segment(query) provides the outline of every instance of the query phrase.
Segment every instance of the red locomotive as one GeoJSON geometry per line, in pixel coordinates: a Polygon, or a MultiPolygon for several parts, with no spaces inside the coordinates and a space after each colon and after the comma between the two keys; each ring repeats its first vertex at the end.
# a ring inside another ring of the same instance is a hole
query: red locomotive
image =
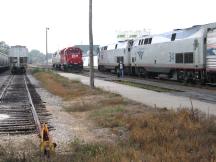
{"type": "Polygon", "coordinates": [[[80,48],[76,47],[68,47],[63,49],[58,52],[56,52],[53,56],[52,62],[53,64],[53,68],[62,70],[67,71],[81,71],[83,68],[82,51],[80,48]]]}

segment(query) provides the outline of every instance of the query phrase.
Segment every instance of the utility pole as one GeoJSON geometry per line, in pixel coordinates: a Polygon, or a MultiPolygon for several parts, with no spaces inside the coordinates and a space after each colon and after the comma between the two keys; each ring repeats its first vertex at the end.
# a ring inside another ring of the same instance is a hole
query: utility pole
{"type": "Polygon", "coordinates": [[[49,28],[47,26],[46,29],[46,67],[48,67],[48,44],[47,41],[48,43],[47,37],[49,28]]]}
{"type": "Polygon", "coordinates": [[[90,66],[90,87],[93,88],[94,88],[94,68],[93,64],[94,66],[93,57],[93,39],[92,24],[92,0],[89,0],[89,50],[90,66]]]}

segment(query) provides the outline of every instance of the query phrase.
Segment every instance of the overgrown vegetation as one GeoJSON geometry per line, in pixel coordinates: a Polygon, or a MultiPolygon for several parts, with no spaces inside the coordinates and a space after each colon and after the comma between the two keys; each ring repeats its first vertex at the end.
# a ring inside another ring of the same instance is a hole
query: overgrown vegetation
{"type": "MultiPolygon", "coordinates": [[[[137,161],[154,162],[162,161],[165,162],[171,162],[175,161],[182,162],[189,162],[193,161],[200,162],[211,162],[216,161],[216,122],[215,117],[205,115],[196,110],[180,109],[177,111],[173,111],[165,109],[152,109],[145,106],[122,98],[121,96],[102,91],[98,89],[92,90],[87,86],[83,85],[78,81],[71,81],[52,72],[37,71],[34,76],[38,78],[45,87],[51,92],[63,98],[70,103],[65,106],[65,110],[71,113],[76,112],[87,112],[89,115],[89,119],[94,120],[98,127],[109,128],[118,138],[114,143],[95,143],[89,144],[83,142],[78,139],[71,143],[71,153],[60,160],[63,161],[66,159],[70,161],[83,161],[87,162],[100,161],[114,162],[118,161],[123,162],[137,161]]],[[[57,155],[57,160],[63,155],[57,155]]]]}
{"type": "Polygon", "coordinates": [[[43,86],[52,93],[63,98],[66,101],[90,95],[96,95],[101,93],[103,92],[98,89],[95,89],[93,90],[82,84],[77,80],[69,80],[55,73],[50,70],[46,71],[44,71],[41,69],[37,69],[33,70],[33,72],[34,76],[39,80],[40,80],[43,86]]]}

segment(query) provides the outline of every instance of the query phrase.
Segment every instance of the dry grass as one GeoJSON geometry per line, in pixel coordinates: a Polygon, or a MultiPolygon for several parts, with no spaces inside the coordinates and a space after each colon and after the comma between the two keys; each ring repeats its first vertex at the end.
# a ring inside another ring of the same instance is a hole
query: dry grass
{"type": "Polygon", "coordinates": [[[193,161],[200,162],[216,162],[216,122],[215,117],[209,118],[197,111],[191,111],[187,109],[182,109],[177,112],[173,111],[154,109],[149,109],[142,105],[124,99],[120,96],[98,90],[92,90],[88,87],[83,85],[77,81],[70,81],[53,73],[41,72],[35,73],[35,75],[49,91],[64,98],[65,100],[70,101],[65,106],[65,110],[69,112],[88,112],[90,118],[100,127],[110,128],[119,138],[115,145],[107,144],[86,144],[76,140],[71,144],[72,153],[71,157],[72,161],[87,161],[91,162],[96,161],[120,161],[124,162],[135,161],[156,162],[160,161],[167,162],[189,162],[193,161]]]}
{"type": "Polygon", "coordinates": [[[212,121],[211,122],[203,118],[196,116],[195,120],[191,112],[185,109],[180,111],[176,112],[169,111],[161,113],[150,113],[141,114],[135,117],[131,116],[126,118],[127,127],[129,131],[129,139],[130,143],[141,150],[149,157],[145,160],[152,161],[211,161],[216,160],[216,141],[215,132],[210,132],[209,129],[210,128],[214,130],[216,129],[215,125],[214,127],[210,126],[212,121]]]}
{"type": "MultiPolygon", "coordinates": [[[[124,138],[120,137],[118,140],[122,142],[118,145],[124,147],[124,152],[127,154],[122,156],[129,161],[131,160],[126,155],[130,153],[135,161],[141,160],[151,162],[164,161],[169,162],[178,161],[182,161],[186,162],[195,161],[212,162],[216,160],[216,131],[215,118],[207,119],[198,112],[194,115],[190,110],[186,109],[182,109],[177,112],[171,111],[149,111],[136,113],[132,112],[133,110],[125,112],[126,111],[110,111],[113,113],[104,113],[97,115],[96,113],[97,118],[94,118],[100,126],[113,128],[113,133],[119,133],[118,128],[116,131],[115,127],[120,128],[126,128],[122,130],[124,130],[128,137],[124,138]]],[[[119,135],[122,136],[122,133],[119,135]]]]}
{"type": "Polygon", "coordinates": [[[28,140],[21,144],[21,146],[19,148],[9,141],[5,144],[7,145],[0,145],[0,161],[3,162],[22,162],[39,161],[37,162],[41,161],[40,158],[40,153],[38,147],[30,140],[28,140]]]}
{"type": "Polygon", "coordinates": [[[64,109],[69,112],[81,112],[93,110],[103,108],[103,107],[119,105],[123,103],[123,98],[117,95],[108,94],[104,94],[102,95],[91,95],[78,98],[73,100],[74,101],[67,102],[67,104],[65,104],[64,109]]]}
{"type": "Polygon", "coordinates": [[[101,93],[103,92],[98,89],[95,89],[93,90],[82,84],[78,81],[74,80],[72,81],[58,75],[59,74],[54,73],[51,71],[46,72],[42,71],[40,71],[34,74],[34,75],[37,79],[41,81],[42,85],[49,91],[54,94],[61,97],[66,101],[77,98],[90,95],[96,95],[101,93]]]}

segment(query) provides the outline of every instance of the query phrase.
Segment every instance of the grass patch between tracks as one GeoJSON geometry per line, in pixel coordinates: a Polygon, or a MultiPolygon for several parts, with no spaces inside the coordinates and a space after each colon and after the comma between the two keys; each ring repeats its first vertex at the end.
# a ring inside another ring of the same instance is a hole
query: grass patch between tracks
{"type": "Polygon", "coordinates": [[[100,94],[103,92],[98,89],[95,89],[93,90],[82,84],[77,80],[69,80],[49,70],[50,71],[41,71],[35,72],[33,73],[36,78],[41,81],[42,85],[49,91],[54,94],[61,97],[65,100],[69,100],[85,96],[91,95],[95,95],[100,94]]]}
{"type": "Polygon", "coordinates": [[[135,161],[145,161],[149,162],[166,161],[166,162],[181,161],[187,162],[194,161],[204,161],[202,162],[216,161],[216,122],[215,117],[205,115],[196,110],[182,109],[175,111],[165,109],[152,109],[140,104],[124,99],[120,96],[108,92],[104,92],[99,89],[92,90],[87,86],[83,85],[78,81],[71,81],[50,71],[47,72],[42,71],[34,73],[34,76],[41,81],[45,88],[47,88],[52,93],[64,98],[68,103],[64,108],[68,113],[79,112],[85,112],[89,115],[88,118],[94,121],[98,128],[109,128],[113,134],[117,135],[117,139],[114,143],[92,143],[88,144],[83,142],[78,139],[74,140],[71,144],[71,154],[68,155],[70,160],[91,162],[96,161],[120,161],[124,162],[135,161]]]}

